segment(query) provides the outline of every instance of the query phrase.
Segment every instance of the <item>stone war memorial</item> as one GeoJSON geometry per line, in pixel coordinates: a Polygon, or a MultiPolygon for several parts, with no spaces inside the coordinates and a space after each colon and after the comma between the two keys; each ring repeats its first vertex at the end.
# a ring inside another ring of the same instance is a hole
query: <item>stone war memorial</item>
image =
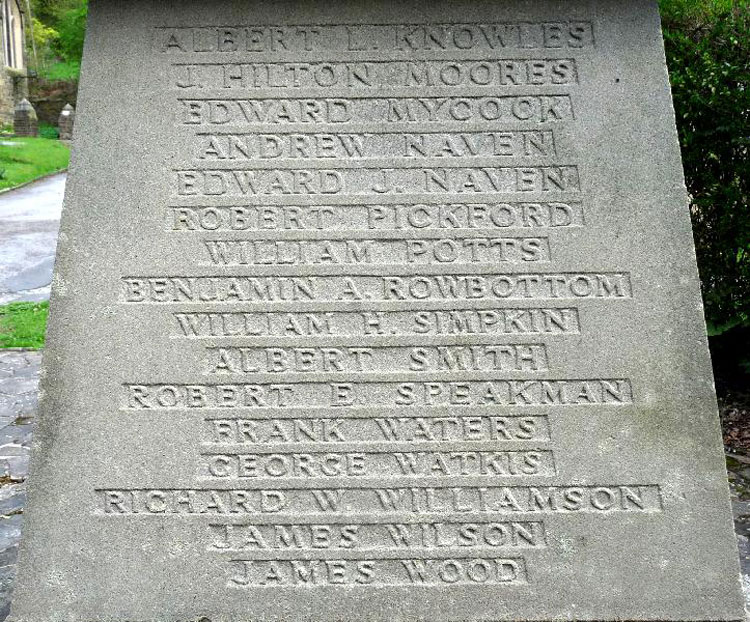
{"type": "Polygon", "coordinates": [[[177,2],[92,0],[73,157],[57,261],[28,509],[11,617],[14,622],[217,622],[740,621],[744,613],[689,215],[656,0],[285,1],[226,0],[177,2]]]}

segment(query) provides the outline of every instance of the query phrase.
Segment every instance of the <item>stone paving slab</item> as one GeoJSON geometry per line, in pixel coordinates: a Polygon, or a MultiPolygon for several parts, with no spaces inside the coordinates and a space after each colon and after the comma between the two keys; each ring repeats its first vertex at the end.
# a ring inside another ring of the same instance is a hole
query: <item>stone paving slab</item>
{"type": "MultiPolygon", "coordinates": [[[[35,414],[38,402],[38,382],[41,359],[41,352],[16,350],[0,350],[0,622],[5,620],[9,612],[18,546],[20,541],[25,495],[25,481],[28,471],[28,460],[35,414]]],[[[734,515],[746,608],[750,609],[750,459],[732,455],[727,460],[734,515]]]]}
{"type": "Polygon", "coordinates": [[[41,352],[33,351],[7,350],[0,352],[0,621],[5,620],[9,612],[10,600],[21,529],[26,489],[25,482],[27,474],[34,416],[38,402],[38,383],[41,358],[41,352]]]}

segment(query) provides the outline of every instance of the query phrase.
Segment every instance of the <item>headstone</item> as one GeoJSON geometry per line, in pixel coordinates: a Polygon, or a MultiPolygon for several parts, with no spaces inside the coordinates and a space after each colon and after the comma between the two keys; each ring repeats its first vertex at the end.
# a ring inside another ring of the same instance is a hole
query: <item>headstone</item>
{"type": "Polygon", "coordinates": [[[43,398],[12,620],[314,621],[598,620],[742,620],[743,608],[695,259],[656,2],[468,0],[445,2],[92,2],[74,158],[54,284],[43,398]]]}
{"type": "Polygon", "coordinates": [[[23,99],[15,106],[14,121],[14,134],[18,136],[27,137],[34,137],[38,136],[38,121],[36,113],[31,103],[27,99],[23,99]]]}
{"type": "Polygon", "coordinates": [[[60,114],[58,122],[59,134],[59,139],[68,141],[72,140],[75,120],[75,110],[72,105],[66,104],[60,114]]]}

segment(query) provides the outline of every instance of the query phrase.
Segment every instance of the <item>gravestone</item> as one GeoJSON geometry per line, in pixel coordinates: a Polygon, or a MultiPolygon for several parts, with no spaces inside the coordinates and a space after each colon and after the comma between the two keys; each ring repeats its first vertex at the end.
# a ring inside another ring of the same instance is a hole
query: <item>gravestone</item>
{"type": "Polygon", "coordinates": [[[75,109],[68,102],[61,112],[58,120],[59,136],[60,140],[70,141],[73,137],[73,132],[75,120],[75,109]]]}
{"type": "Polygon", "coordinates": [[[34,137],[38,136],[38,120],[36,112],[33,106],[27,99],[23,99],[16,105],[14,115],[14,135],[22,137],[34,137]]]}
{"type": "Polygon", "coordinates": [[[12,620],[22,622],[105,620],[317,621],[598,620],[742,620],[743,606],[688,209],[655,1],[249,2],[136,2],[92,2],[72,167],[55,277],[42,403],[12,620]]]}

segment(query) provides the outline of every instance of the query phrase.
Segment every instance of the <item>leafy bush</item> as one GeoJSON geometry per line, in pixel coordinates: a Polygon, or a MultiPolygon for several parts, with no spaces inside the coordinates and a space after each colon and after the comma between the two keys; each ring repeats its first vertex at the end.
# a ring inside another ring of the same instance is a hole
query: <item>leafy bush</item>
{"type": "Polygon", "coordinates": [[[51,23],[55,21],[56,17],[56,13],[60,7],[60,0],[31,0],[31,3],[33,14],[44,23],[51,23]]]}
{"type": "Polygon", "coordinates": [[[87,15],[87,0],[32,0],[32,10],[34,17],[27,30],[27,41],[29,45],[29,57],[34,61],[33,68],[39,75],[50,80],[64,80],[77,79],[79,72],[85,34],[87,15]]]}
{"type": "Polygon", "coordinates": [[[83,52],[86,25],[88,8],[88,3],[84,1],[80,6],[77,6],[64,11],[60,14],[57,28],[59,33],[59,37],[56,43],[56,48],[63,60],[70,62],[80,62],[83,52]]]}
{"type": "Polygon", "coordinates": [[[27,22],[27,41],[32,42],[32,47],[33,55],[29,57],[36,62],[38,70],[54,60],[52,50],[53,46],[59,37],[59,33],[53,28],[46,25],[35,16],[30,22],[27,22]]]}
{"type": "Polygon", "coordinates": [[[709,325],[713,333],[721,333],[737,325],[750,324],[750,0],[661,0],[661,5],[666,51],[671,80],[687,186],[691,199],[691,211],[704,299],[709,325]]]}
{"type": "Polygon", "coordinates": [[[53,125],[48,124],[44,123],[39,123],[39,136],[42,138],[55,140],[59,139],[59,128],[53,125]]]}

